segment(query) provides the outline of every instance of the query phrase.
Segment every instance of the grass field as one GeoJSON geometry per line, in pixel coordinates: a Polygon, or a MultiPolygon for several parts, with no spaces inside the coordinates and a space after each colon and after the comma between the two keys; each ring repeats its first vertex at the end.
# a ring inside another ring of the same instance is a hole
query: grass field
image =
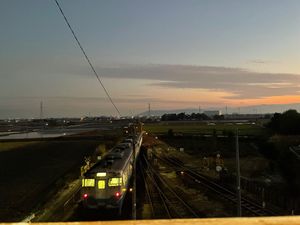
{"type": "Polygon", "coordinates": [[[0,153],[0,170],[1,180],[0,191],[1,195],[0,208],[0,222],[8,222],[19,221],[26,217],[34,210],[48,200],[52,195],[62,188],[65,184],[71,180],[77,179],[80,175],[80,168],[84,163],[84,158],[92,155],[100,144],[104,149],[104,143],[106,147],[112,145],[111,141],[107,142],[96,140],[50,140],[52,141],[28,142],[8,142],[0,143],[1,150],[0,153]]]}
{"type": "Polygon", "coordinates": [[[0,142],[0,152],[5,151],[7,151],[15,149],[21,149],[26,146],[29,147],[27,146],[33,145],[38,143],[37,141],[27,142],[29,141],[23,142],[19,141],[21,142],[0,142]]]}
{"type": "Polygon", "coordinates": [[[217,135],[221,135],[225,132],[235,132],[238,127],[240,135],[247,135],[256,136],[265,135],[267,131],[264,127],[254,124],[244,124],[222,123],[215,123],[193,122],[160,122],[162,123],[150,124],[144,124],[144,130],[150,133],[160,135],[167,134],[169,129],[172,129],[174,133],[189,134],[213,134],[215,129],[217,135]]]}

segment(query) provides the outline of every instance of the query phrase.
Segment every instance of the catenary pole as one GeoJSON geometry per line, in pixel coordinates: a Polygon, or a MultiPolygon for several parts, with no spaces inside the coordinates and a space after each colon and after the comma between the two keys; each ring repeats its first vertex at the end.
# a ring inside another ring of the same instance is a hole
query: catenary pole
{"type": "Polygon", "coordinates": [[[237,216],[240,217],[242,216],[241,205],[241,195],[240,178],[240,167],[239,150],[239,143],[238,134],[239,136],[238,127],[236,130],[236,179],[237,197],[237,216]]]}

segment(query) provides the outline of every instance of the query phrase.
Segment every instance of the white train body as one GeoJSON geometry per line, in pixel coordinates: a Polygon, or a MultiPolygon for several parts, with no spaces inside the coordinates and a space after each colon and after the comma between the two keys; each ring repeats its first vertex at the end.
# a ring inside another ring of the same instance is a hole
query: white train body
{"type": "Polygon", "coordinates": [[[136,155],[135,159],[138,156],[142,142],[142,134],[141,134],[131,139],[126,139],[108,152],[105,156],[88,171],[84,175],[82,179],[82,186],[81,193],[83,206],[86,208],[112,208],[121,209],[123,202],[129,186],[129,182],[131,177],[134,160],[133,153],[133,146],[135,149],[136,155]]]}

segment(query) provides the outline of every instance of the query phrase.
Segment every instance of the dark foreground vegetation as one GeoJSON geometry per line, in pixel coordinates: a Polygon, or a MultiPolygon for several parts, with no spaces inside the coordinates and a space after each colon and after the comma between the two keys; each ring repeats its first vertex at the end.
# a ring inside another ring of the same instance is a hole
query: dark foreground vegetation
{"type": "Polygon", "coordinates": [[[11,221],[20,221],[33,212],[37,208],[42,205],[55,193],[64,186],[67,182],[78,178],[80,174],[80,168],[84,162],[84,158],[93,154],[97,146],[104,142],[97,140],[81,140],[57,141],[46,141],[27,144],[26,141],[23,147],[20,142],[12,149],[13,143],[9,143],[9,148],[0,152],[0,205],[0,222],[11,221]]]}

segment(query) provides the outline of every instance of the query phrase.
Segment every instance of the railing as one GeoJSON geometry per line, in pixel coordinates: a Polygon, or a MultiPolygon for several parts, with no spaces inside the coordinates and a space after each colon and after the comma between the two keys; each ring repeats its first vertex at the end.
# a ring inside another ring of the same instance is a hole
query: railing
{"type": "MultiPolygon", "coordinates": [[[[287,216],[285,217],[262,217],[240,218],[222,218],[200,219],[183,219],[161,220],[140,220],[132,221],[134,220],[126,221],[108,221],[86,222],[69,222],[47,223],[35,223],[32,225],[300,225],[300,216],[287,216]]],[[[24,225],[28,223],[0,223],[0,225],[24,225]]]]}

